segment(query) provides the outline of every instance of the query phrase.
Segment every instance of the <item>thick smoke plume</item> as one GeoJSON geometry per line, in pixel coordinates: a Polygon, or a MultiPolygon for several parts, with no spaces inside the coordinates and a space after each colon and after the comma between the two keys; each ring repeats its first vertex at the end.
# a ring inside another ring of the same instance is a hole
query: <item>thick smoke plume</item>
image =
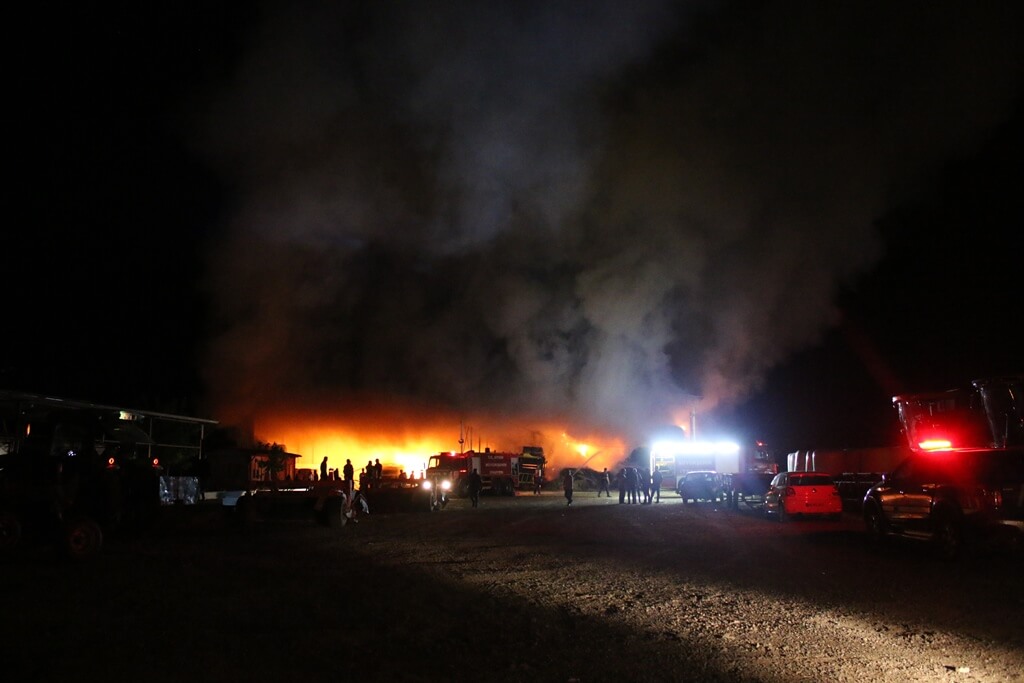
{"type": "Polygon", "coordinates": [[[237,211],[210,264],[218,330],[209,354],[208,378],[221,404],[243,407],[357,396],[392,396],[463,412],[555,416],[634,435],[699,397],[703,410],[756,392],[767,369],[818,338],[836,318],[833,300],[838,286],[868,269],[881,255],[874,222],[894,201],[913,191],[949,156],[969,152],[1006,115],[1020,62],[1014,32],[1020,17],[966,3],[879,3],[471,2],[443,3],[385,2],[276,5],[264,13],[234,74],[211,103],[205,144],[236,192],[237,211]]]}

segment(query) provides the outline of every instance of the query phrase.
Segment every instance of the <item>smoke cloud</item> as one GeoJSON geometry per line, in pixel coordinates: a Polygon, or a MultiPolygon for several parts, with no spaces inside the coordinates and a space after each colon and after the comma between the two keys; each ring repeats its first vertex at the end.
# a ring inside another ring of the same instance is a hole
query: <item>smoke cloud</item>
{"type": "Polygon", "coordinates": [[[387,395],[464,412],[556,416],[633,435],[661,422],[698,396],[704,411],[757,392],[767,370],[813,342],[836,320],[834,297],[839,286],[867,270],[882,254],[874,221],[953,155],[968,153],[1007,115],[1021,62],[1015,42],[1016,10],[967,4],[606,2],[335,3],[267,8],[233,74],[209,104],[203,146],[236,193],[233,219],[210,259],[216,328],[206,375],[220,405],[252,409],[266,403],[387,395]]]}

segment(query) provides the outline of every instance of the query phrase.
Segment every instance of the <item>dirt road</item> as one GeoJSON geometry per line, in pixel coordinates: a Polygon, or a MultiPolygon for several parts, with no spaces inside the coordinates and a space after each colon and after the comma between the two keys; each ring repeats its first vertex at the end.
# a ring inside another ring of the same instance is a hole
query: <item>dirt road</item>
{"type": "Polygon", "coordinates": [[[111,540],[101,558],[82,566],[59,563],[45,550],[24,552],[3,561],[4,640],[16,680],[64,681],[101,674],[107,680],[218,680],[727,681],[1024,681],[1024,585],[1019,581],[1021,559],[990,551],[956,563],[937,562],[919,545],[895,544],[876,552],[865,549],[859,520],[772,522],[753,513],[682,504],[674,495],[655,505],[630,505],[580,492],[568,508],[559,491],[506,499],[484,498],[477,510],[456,499],[441,513],[376,514],[336,531],[301,521],[267,521],[243,532],[228,527],[218,515],[190,514],[165,523],[144,538],[111,540]]]}

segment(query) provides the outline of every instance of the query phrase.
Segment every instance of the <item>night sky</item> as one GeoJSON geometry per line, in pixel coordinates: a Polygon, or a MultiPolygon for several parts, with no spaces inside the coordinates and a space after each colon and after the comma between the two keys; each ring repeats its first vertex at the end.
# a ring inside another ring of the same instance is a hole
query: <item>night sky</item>
{"type": "Polygon", "coordinates": [[[1020,3],[559,2],[380,2],[298,4],[200,3],[56,11],[6,28],[9,138],[13,148],[2,264],[5,310],[0,346],[0,387],[230,420],[274,403],[299,406],[364,396],[598,426],[636,438],[696,401],[705,427],[763,439],[781,449],[879,445],[894,440],[893,393],[937,389],[982,376],[1020,371],[1021,97],[1020,3]]]}

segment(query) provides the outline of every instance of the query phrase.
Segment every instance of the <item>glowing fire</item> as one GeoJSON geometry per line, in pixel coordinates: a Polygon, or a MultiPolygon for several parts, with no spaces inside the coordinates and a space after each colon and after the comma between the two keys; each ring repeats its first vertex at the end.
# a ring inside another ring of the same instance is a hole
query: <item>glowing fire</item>
{"type": "Polygon", "coordinates": [[[521,453],[524,446],[539,446],[544,449],[548,472],[552,474],[565,467],[613,468],[629,454],[630,448],[622,437],[591,432],[573,435],[564,426],[540,425],[520,419],[481,419],[470,425],[451,415],[378,408],[371,410],[303,412],[294,409],[266,411],[254,419],[254,434],[262,442],[282,444],[290,452],[301,456],[295,465],[300,468],[318,468],[322,459],[327,456],[329,469],[339,469],[350,459],[357,473],[369,462],[379,459],[384,467],[416,474],[423,471],[430,456],[442,451],[490,450],[521,453]]]}
{"type": "Polygon", "coordinates": [[[329,469],[341,469],[349,459],[357,473],[369,463],[379,459],[383,466],[403,471],[409,474],[422,472],[426,467],[429,456],[442,451],[459,451],[458,434],[443,433],[435,427],[425,426],[417,433],[400,432],[393,434],[384,434],[363,425],[353,425],[346,419],[332,425],[321,418],[293,417],[265,417],[257,421],[257,431],[262,441],[285,444],[287,451],[301,455],[296,464],[297,468],[318,468],[322,459],[327,456],[329,469]]]}

